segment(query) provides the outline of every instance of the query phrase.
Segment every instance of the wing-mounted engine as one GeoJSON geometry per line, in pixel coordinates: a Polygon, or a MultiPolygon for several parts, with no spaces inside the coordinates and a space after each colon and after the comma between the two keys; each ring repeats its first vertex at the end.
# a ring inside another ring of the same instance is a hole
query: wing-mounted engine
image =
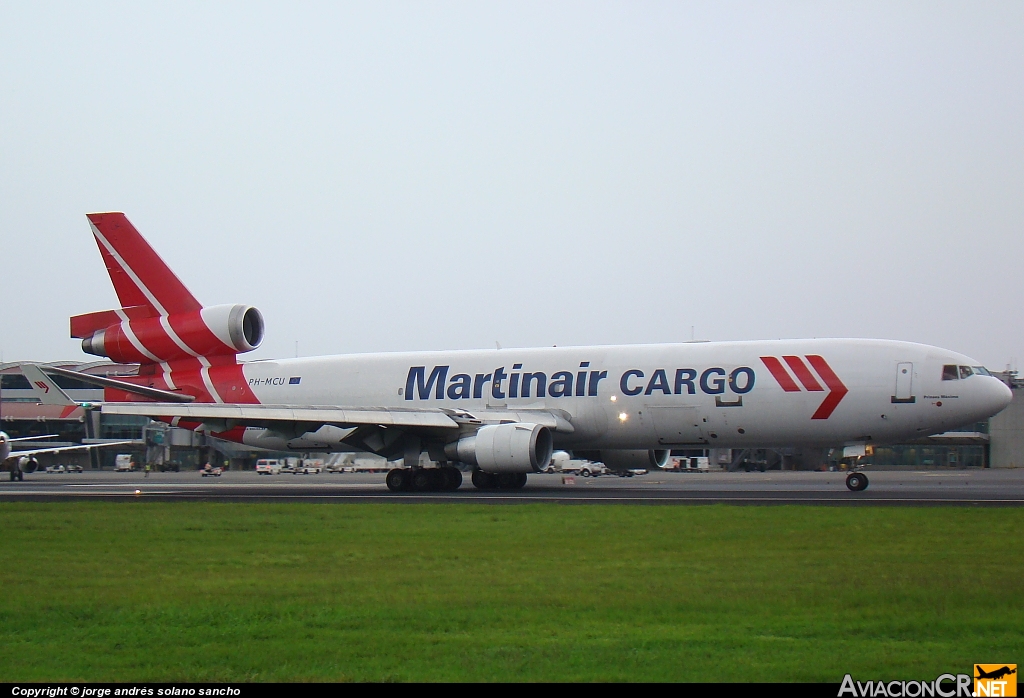
{"type": "Polygon", "coordinates": [[[21,472],[29,474],[36,472],[39,468],[39,462],[34,457],[28,456],[19,458],[17,466],[21,472]]]}
{"type": "Polygon", "coordinates": [[[478,466],[480,470],[490,473],[518,473],[541,472],[549,465],[552,456],[553,438],[548,428],[539,424],[523,423],[509,423],[483,426],[474,433],[446,446],[445,454],[453,460],[478,466]]]}
{"type": "Polygon", "coordinates": [[[118,323],[96,329],[93,321],[111,317],[109,311],[72,318],[72,337],[81,338],[83,351],[124,363],[150,363],[171,362],[198,356],[206,357],[236,354],[251,351],[259,346],[264,336],[264,320],[259,310],[251,306],[237,304],[212,306],[182,313],[123,319],[118,323]]]}
{"type": "Polygon", "coordinates": [[[666,449],[636,450],[625,450],[606,449],[597,451],[573,451],[576,457],[600,462],[613,471],[624,471],[634,469],[647,469],[654,470],[661,469],[667,466],[670,455],[670,451],[666,449]]]}

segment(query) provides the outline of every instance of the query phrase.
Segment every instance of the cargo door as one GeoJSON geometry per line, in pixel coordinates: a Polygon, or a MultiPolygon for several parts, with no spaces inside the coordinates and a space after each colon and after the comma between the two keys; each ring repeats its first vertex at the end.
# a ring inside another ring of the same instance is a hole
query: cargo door
{"type": "Polygon", "coordinates": [[[897,364],[895,391],[892,400],[893,403],[910,403],[915,402],[912,386],[913,368],[913,363],[906,362],[897,364]]]}
{"type": "Polygon", "coordinates": [[[647,406],[646,410],[652,419],[659,444],[668,445],[701,444],[706,443],[699,425],[698,411],[696,406],[647,406]]]}

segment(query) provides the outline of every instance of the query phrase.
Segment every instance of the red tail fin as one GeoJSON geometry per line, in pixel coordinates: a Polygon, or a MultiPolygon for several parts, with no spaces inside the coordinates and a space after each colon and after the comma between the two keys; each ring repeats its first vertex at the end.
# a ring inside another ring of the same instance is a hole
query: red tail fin
{"type": "Polygon", "coordinates": [[[122,307],[143,306],[151,310],[151,316],[164,315],[201,310],[201,305],[132,225],[122,212],[87,214],[102,257],[122,307]]]}

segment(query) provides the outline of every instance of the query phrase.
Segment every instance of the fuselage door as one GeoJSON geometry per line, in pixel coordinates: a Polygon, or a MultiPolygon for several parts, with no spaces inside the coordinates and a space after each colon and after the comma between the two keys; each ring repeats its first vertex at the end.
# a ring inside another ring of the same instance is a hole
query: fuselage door
{"type": "Polygon", "coordinates": [[[685,444],[706,443],[700,429],[696,406],[673,406],[669,407],[655,406],[647,406],[646,410],[651,416],[659,443],[663,445],[674,444],[685,444]]]}
{"type": "Polygon", "coordinates": [[[897,364],[896,382],[895,391],[893,398],[893,402],[914,402],[912,391],[913,363],[906,362],[897,364]]]}

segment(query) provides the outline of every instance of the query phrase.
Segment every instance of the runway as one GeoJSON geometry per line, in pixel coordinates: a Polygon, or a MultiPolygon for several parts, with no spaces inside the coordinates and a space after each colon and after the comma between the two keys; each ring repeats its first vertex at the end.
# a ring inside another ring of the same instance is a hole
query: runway
{"type": "Polygon", "coordinates": [[[141,473],[88,472],[79,474],[29,474],[23,482],[0,481],[0,501],[149,500],[198,500],[232,502],[300,501],[305,502],[493,503],[656,504],[705,504],[720,503],[754,505],[781,504],[850,505],[961,505],[1024,506],[1024,470],[940,470],[922,471],[865,471],[871,484],[864,492],[850,492],[845,485],[845,472],[696,473],[655,472],[630,478],[611,476],[563,479],[561,474],[531,474],[525,489],[486,491],[476,489],[466,477],[459,491],[447,493],[393,493],[387,490],[383,474],[355,473],[259,476],[252,472],[228,472],[218,478],[202,478],[198,472],[154,473],[147,478],[141,473]]]}

